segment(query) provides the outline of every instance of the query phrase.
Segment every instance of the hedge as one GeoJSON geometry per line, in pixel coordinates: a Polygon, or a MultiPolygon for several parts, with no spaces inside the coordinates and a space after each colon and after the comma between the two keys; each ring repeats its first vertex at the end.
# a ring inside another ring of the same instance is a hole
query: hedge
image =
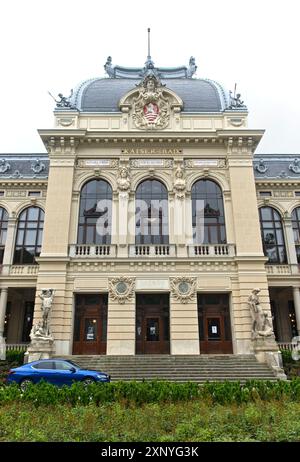
{"type": "Polygon", "coordinates": [[[183,383],[153,381],[137,382],[125,382],[97,383],[86,386],[81,383],[75,383],[70,387],[64,386],[60,388],[45,382],[40,383],[36,385],[30,384],[24,393],[16,384],[0,387],[0,405],[11,402],[30,402],[37,406],[62,404],[77,405],[96,405],[117,402],[127,405],[133,404],[138,405],[149,403],[186,401],[198,399],[217,404],[245,403],[260,400],[266,401],[273,400],[279,400],[300,401],[300,378],[289,381],[249,381],[244,384],[237,382],[207,382],[201,385],[189,382],[183,383]]]}

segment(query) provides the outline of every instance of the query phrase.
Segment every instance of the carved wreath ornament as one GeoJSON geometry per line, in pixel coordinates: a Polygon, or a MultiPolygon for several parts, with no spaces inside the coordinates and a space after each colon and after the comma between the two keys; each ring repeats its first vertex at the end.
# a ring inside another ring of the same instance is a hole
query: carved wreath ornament
{"type": "Polygon", "coordinates": [[[123,304],[134,296],[135,278],[121,277],[117,278],[113,278],[109,279],[109,295],[112,300],[117,300],[121,304],[123,304]]]}
{"type": "Polygon", "coordinates": [[[196,293],[196,288],[197,278],[190,277],[179,277],[175,278],[170,278],[170,284],[171,292],[174,298],[178,300],[182,303],[185,304],[190,301],[194,300],[196,293]]]}

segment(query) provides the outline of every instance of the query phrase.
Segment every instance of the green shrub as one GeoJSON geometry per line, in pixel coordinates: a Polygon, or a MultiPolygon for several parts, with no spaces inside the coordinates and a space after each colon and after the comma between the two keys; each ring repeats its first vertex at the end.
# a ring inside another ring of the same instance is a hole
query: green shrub
{"type": "Polygon", "coordinates": [[[109,403],[119,403],[126,406],[162,403],[173,403],[198,399],[205,403],[213,403],[223,405],[232,404],[241,405],[245,403],[260,401],[300,401],[300,377],[288,381],[264,381],[252,380],[242,384],[238,382],[207,382],[201,385],[189,382],[183,383],[151,381],[133,382],[94,383],[87,386],[80,382],[74,383],[71,387],[65,386],[60,388],[46,382],[41,382],[36,385],[30,384],[24,393],[15,383],[9,386],[0,386],[0,405],[11,401],[28,402],[37,405],[35,406],[65,404],[73,406],[79,405],[84,406],[89,404],[99,406],[109,403]]]}
{"type": "Polygon", "coordinates": [[[283,366],[284,366],[288,364],[293,363],[294,361],[292,357],[291,351],[289,350],[280,350],[281,352],[283,362],[283,366]]]}
{"type": "Polygon", "coordinates": [[[24,362],[24,351],[14,350],[8,350],[6,354],[6,361],[10,363],[12,363],[17,366],[22,365],[24,362]]]}

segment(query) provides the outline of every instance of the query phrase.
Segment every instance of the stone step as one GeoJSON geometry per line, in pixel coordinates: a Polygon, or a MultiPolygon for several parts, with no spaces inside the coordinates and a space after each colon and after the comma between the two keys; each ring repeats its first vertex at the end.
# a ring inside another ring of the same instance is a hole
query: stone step
{"type": "Polygon", "coordinates": [[[65,359],[71,359],[81,367],[88,369],[101,370],[111,375],[112,381],[122,380],[126,381],[131,380],[137,381],[146,380],[166,380],[180,382],[192,381],[201,383],[206,381],[237,380],[244,382],[250,379],[269,380],[276,380],[272,370],[265,364],[258,363],[254,355],[179,355],[142,355],[126,356],[82,355],[64,356],[65,359]]]}

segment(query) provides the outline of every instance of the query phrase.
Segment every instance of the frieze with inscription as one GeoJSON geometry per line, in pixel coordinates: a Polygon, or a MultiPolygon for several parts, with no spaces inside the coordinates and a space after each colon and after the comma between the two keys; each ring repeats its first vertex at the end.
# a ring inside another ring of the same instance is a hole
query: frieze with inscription
{"type": "Polygon", "coordinates": [[[78,160],[78,167],[90,167],[113,168],[118,167],[119,161],[116,159],[82,159],[78,160]]]}
{"type": "Polygon", "coordinates": [[[147,167],[150,168],[156,167],[165,168],[172,168],[173,166],[173,160],[169,159],[132,159],[130,162],[131,167],[134,168],[143,168],[147,167]]]}
{"type": "Polygon", "coordinates": [[[133,155],[175,155],[182,154],[182,149],[172,148],[133,148],[131,149],[123,149],[121,150],[122,154],[133,155]]]}
{"type": "Polygon", "coordinates": [[[184,164],[186,168],[205,167],[210,167],[225,168],[226,166],[226,160],[224,159],[185,159],[184,164]]]}

